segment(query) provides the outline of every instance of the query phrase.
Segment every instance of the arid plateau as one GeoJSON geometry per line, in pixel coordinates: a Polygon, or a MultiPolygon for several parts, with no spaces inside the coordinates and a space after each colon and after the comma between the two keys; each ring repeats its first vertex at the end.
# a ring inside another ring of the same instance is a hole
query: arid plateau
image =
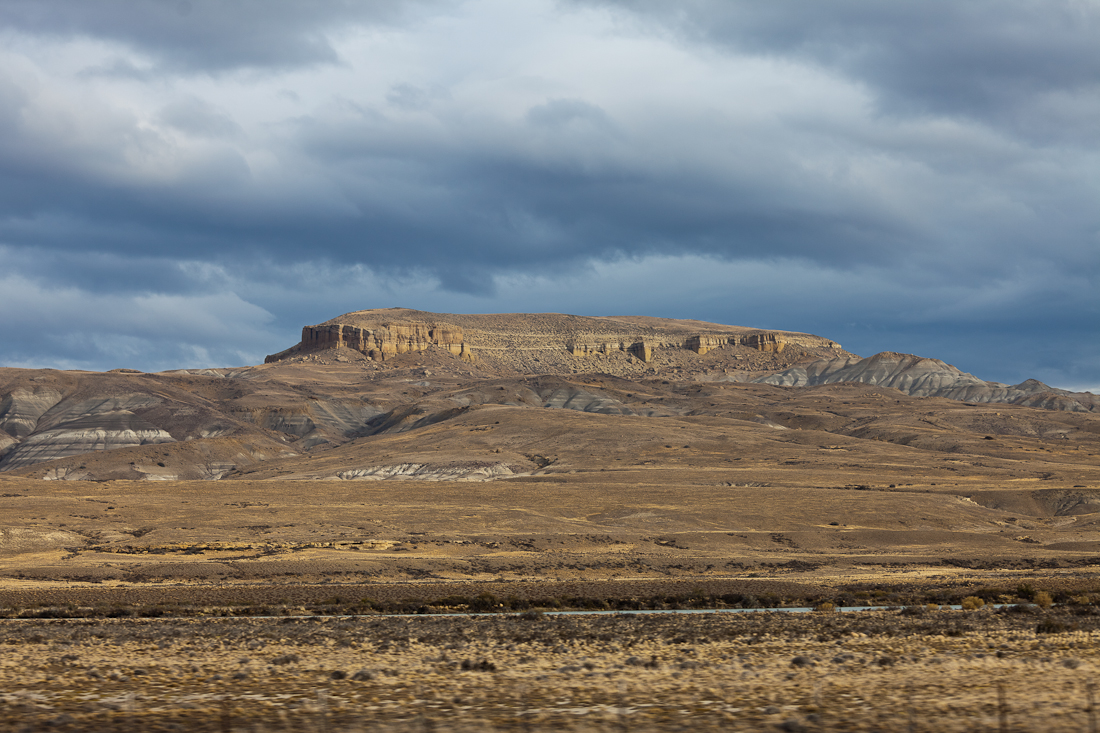
{"type": "Polygon", "coordinates": [[[1100,662],[1100,398],[1028,381],[1014,386],[988,382],[936,360],[892,352],[861,358],[830,339],[809,334],[640,317],[594,318],[553,314],[465,315],[382,309],[355,312],[303,330],[302,340],[259,365],[156,373],[0,369],[0,668],[0,730],[542,730],[1097,730],[1093,684],[1100,662]]]}

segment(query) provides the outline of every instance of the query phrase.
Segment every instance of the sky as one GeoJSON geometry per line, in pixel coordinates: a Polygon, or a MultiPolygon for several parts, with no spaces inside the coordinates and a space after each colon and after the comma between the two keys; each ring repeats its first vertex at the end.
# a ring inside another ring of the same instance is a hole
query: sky
{"type": "Polygon", "coordinates": [[[1061,388],[1100,391],[1100,6],[1098,0],[846,0],[763,3],[756,0],[310,0],[0,0],[0,366],[150,370],[250,364],[296,343],[302,327],[359,309],[396,306],[451,313],[557,312],[587,315],[648,315],[815,333],[863,356],[893,350],[941,359],[985,379],[1013,383],[1032,377],[1061,388]]]}

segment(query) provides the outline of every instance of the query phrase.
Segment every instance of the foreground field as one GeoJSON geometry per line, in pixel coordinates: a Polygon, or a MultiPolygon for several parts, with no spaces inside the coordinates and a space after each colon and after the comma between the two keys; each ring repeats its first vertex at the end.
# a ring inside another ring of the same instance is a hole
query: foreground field
{"type": "Polygon", "coordinates": [[[905,486],[824,484],[797,466],[775,471],[762,461],[738,480],[733,470],[575,474],[493,482],[63,482],[0,479],[4,525],[0,532],[0,719],[8,731],[217,731],[221,733],[384,731],[975,730],[1087,731],[1093,719],[1091,682],[1100,664],[1100,581],[1091,491],[1029,481],[997,486],[976,472],[944,483],[941,468],[905,486]],[[541,612],[558,608],[725,608],[830,603],[880,606],[860,613],[558,616],[541,612]],[[991,603],[1042,600],[1041,591],[1055,600],[1055,610],[979,611],[922,610],[924,605],[978,596],[991,603]],[[455,617],[440,612],[524,610],[523,614],[455,617]],[[413,617],[384,617],[379,611],[412,611],[413,617]],[[904,612],[880,608],[896,604],[922,604],[904,612]]]}
{"type": "Polygon", "coordinates": [[[1010,730],[1082,731],[1095,724],[1093,681],[1100,662],[1100,618],[1089,608],[1058,612],[1028,607],[1012,611],[872,611],[855,613],[682,615],[410,617],[182,620],[0,621],[0,714],[13,730],[214,731],[459,731],[896,730],[933,731],[1010,730]]]}

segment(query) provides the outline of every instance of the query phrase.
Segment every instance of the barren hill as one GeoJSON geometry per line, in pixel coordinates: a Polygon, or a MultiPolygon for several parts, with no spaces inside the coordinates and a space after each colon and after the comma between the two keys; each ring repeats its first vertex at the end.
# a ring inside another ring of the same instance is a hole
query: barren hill
{"type": "Polygon", "coordinates": [[[1048,409],[1079,412],[1100,412],[1100,397],[1087,393],[1076,393],[1051,387],[1033,379],[1012,386],[979,379],[939,360],[889,352],[884,352],[868,358],[846,356],[795,365],[778,373],[755,379],[761,383],[796,387],[852,382],[889,387],[913,396],[924,397],[934,396],[970,402],[1015,404],[1048,409]]]}

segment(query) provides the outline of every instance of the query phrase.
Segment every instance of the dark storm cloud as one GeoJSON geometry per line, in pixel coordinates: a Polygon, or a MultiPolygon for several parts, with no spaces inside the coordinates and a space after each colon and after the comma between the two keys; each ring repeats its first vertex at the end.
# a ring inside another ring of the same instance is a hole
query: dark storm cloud
{"type": "MultiPolygon", "coordinates": [[[[520,124],[502,130],[503,144],[475,142],[477,130],[457,128],[458,142],[432,146],[398,137],[401,123],[377,113],[357,113],[345,119],[302,119],[286,144],[301,154],[309,170],[317,171],[325,196],[304,195],[297,185],[274,192],[255,181],[236,147],[217,147],[191,159],[174,176],[151,181],[144,177],[113,177],[133,140],[153,156],[172,147],[160,133],[139,130],[131,119],[110,120],[99,129],[117,144],[51,147],[18,123],[19,101],[12,104],[0,184],[12,193],[0,205],[10,216],[0,222],[0,236],[7,240],[59,251],[107,250],[142,258],[154,254],[221,259],[263,255],[291,262],[304,257],[367,263],[380,268],[435,270],[449,287],[465,292],[490,291],[492,273],[512,268],[551,267],[577,259],[678,250],[742,256],[787,255],[873,261],[892,251],[882,244],[899,239],[899,223],[877,214],[870,203],[837,205],[783,196],[783,183],[761,181],[754,172],[647,169],[644,150],[632,151],[603,109],[578,100],[553,100],[530,108],[520,124]],[[624,159],[607,159],[599,149],[605,141],[616,141],[630,153],[624,159]],[[543,150],[532,151],[524,145],[538,135],[543,150]],[[823,239],[836,243],[824,252],[819,245],[823,239]]],[[[240,125],[214,106],[188,96],[160,110],[158,118],[178,130],[201,139],[240,136],[240,125]]]]}
{"type": "MultiPolygon", "coordinates": [[[[552,98],[529,106],[518,122],[493,121],[500,134],[487,141],[479,132],[485,120],[469,123],[443,109],[433,119],[450,131],[443,142],[404,129],[405,118],[377,103],[332,105],[297,121],[287,136],[274,141],[276,155],[297,159],[298,170],[285,170],[288,183],[305,170],[314,175],[312,184],[272,186],[256,181],[239,149],[230,145],[204,149],[167,177],[111,176],[137,151],[150,156],[172,154],[174,142],[132,119],[105,119],[86,145],[53,146],[17,124],[27,93],[14,89],[8,130],[7,207],[26,216],[0,226],[0,233],[42,246],[61,248],[101,247],[136,253],[185,251],[192,257],[254,256],[258,248],[275,259],[299,260],[306,245],[311,257],[367,262],[378,267],[428,266],[459,291],[488,290],[493,271],[549,265],[578,258],[679,251],[734,257],[799,256],[830,263],[905,261],[919,246],[935,255],[951,245],[937,239],[936,222],[918,221],[882,209],[877,191],[804,165],[817,152],[796,149],[814,137],[852,159],[882,157],[933,170],[941,179],[932,185],[986,186],[996,171],[959,161],[962,150],[976,141],[908,140],[887,130],[848,129],[831,131],[818,120],[777,119],[772,138],[735,142],[756,132],[688,116],[670,119],[667,133],[642,136],[601,106],[580,98],[552,98]],[[698,150],[677,151],[692,136],[704,141],[729,163],[714,165],[698,150]]],[[[713,7],[697,2],[675,19],[682,26],[701,16],[713,19],[710,36],[776,54],[859,57],[869,70],[889,65],[865,61],[867,54],[893,48],[900,28],[927,40],[943,29],[926,19],[922,34],[909,9],[861,16],[851,4],[825,15],[819,7],[804,14],[731,3],[713,7]],[[826,40],[810,42],[810,29],[826,40]]],[[[107,2],[104,17],[69,11],[69,4],[13,5],[24,28],[94,32],[152,48],[166,31],[155,22],[110,20],[119,6],[107,2]]],[[[191,137],[217,141],[242,136],[242,126],[217,106],[190,94],[171,101],[157,114],[162,124],[191,137]]],[[[346,4],[327,4],[303,23],[298,5],[269,7],[265,22],[288,33],[301,33],[352,13],[346,4]]],[[[385,100],[395,107],[422,111],[448,96],[401,83],[392,87],[385,100]]],[[[248,25],[248,4],[194,6],[191,12],[230,13],[201,27],[248,25]]],[[[994,220],[972,236],[985,259],[994,239],[1011,249],[994,220]]],[[[182,32],[177,45],[196,48],[221,42],[182,32]]],[[[923,182],[889,181],[899,197],[923,182]]],[[[965,217],[965,201],[951,201],[945,216],[965,217]]],[[[1006,228],[1017,237],[1029,224],[1012,220],[1006,228]]],[[[1069,188],[1074,181],[1048,181],[1048,189],[1069,188]]],[[[250,48],[248,38],[231,46],[243,55],[250,48]]],[[[1036,191],[1025,191],[1018,197],[1026,207],[1036,191]]],[[[263,23],[256,33],[275,33],[263,23]]]]}
{"type": "Polygon", "coordinates": [[[62,286],[79,285],[98,291],[118,295],[146,295],[154,293],[169,295],[184,295],[201,289],[200,284],[178,264],[166,262],[162,257],[121,254],[109,251],[85,251],[57,252],[29,247],[18,248],[0,247],[0,266],[11,272],[19,272],[25,280],[42,285],[52,283],[62,286]]]}
{"type": "MultiPolygon", "coordinates": [[[[355,0],[230,0],[161,0],[154,2],[134,2],[127,0],[6,0],[0,4],[0,27],[40,36],[93,38],[121,43],[151,60],[156,70],[184,72],[221,72],[242,68],[271,69],[337,63],[340,59],[328,36],[345,26],[369,23],[390,23],[402,20],[411,7],[433,4],[428,0],[400,0],[392,2],[359,2],[355,0]]],[[[99,73],[143,76],[149,71],[124,59],[92,70],[99,73]]]]}
{"type": "Polygon", "coordinates": [[[160,261],[147,268],[132,262],[112,271],[94,257],[49,268],[36,263],[29,267],[21,267],[28,254],[0,247],[0,282],[5,318],[0,320],[1,364],[11,366],[103,369],[128,363],[150,370],[251,361],[272,337],[269,313],[229,292],[212,292],[180,271],[161,279],[149,276],[165,265],[160,261]],[[63,276],[66,268],[76,269],[83,263],[87,271],[66,283],[63,276]],[[90,289],[81,287],[107,274],[107,282],[90,289]]]}

